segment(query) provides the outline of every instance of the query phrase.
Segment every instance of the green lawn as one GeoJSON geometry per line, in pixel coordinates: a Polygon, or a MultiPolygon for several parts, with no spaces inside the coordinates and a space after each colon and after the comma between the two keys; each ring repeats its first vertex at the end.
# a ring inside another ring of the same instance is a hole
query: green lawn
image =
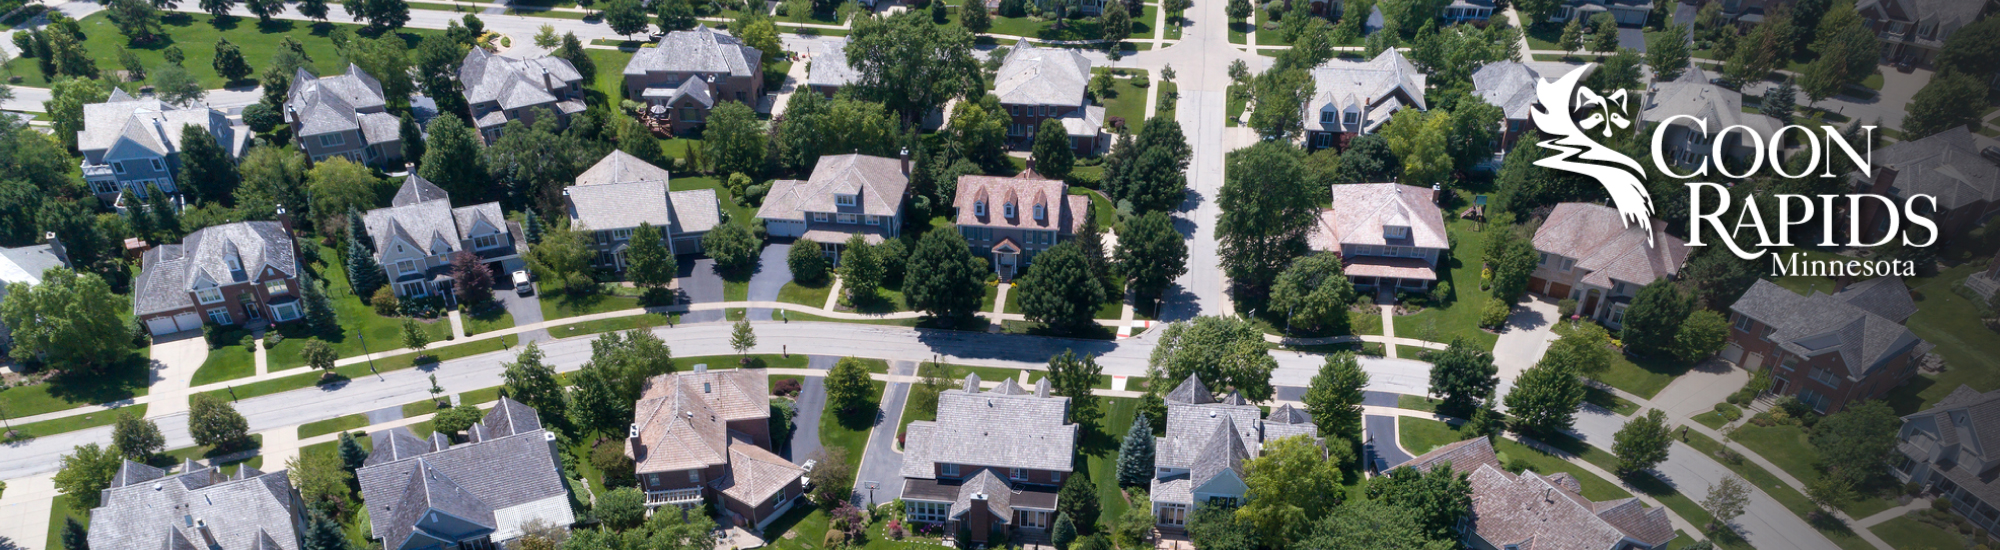
{"type": "Polygon", "coordinates": [[[1966,543],[1966,537],[1911,518],[1903,515],[1869,528],[1879,537],[1898,550],[1961,550],[1972,547],[1966,543]]]}
{"type": "MultiPolygon", "coordinates": [[[[223,88],[226,82],[212,69],[215,45],[225,39],[238,46],[249,65],[258,72],[268,65],[287,36],[299,41],[313,59],[313,68],[321,75],[337,74],[347,67],[329,37],[333,29],[339,27],[359,31],[361,26],[338,23],[316,23],[282,20],[260,23],[254,18],[227,18],[218,24],[208,14],[162,13],[161,23],[166,37],[147,44],[129,44],[105,13],[94,14],[79,21],[86,37],[84,46],[101,71],[107,74],[120,69],[117,50],[122,46],[136,54],[149,68],[165,65],[163,51],[170,45],[179,45],[185,56],[182,66],[207,89],[223,88]]],[[[22,86],[47,87],[47,82],[35,67],[35,59],[16,59],[8,65],[10,74],[23,78],[22,86]]],[[[406,28],[395,32],[413,51],[422,37],[442,33],[434,30],[406,28]]]]}
{"type": "Polygon", "coordinates": [[[515,326],[515,321],[510,313],[496,303],[493,306],[481,309],[476,312],[461,314],[464,332],[468,335],[472,335],[495,331],[515,326]]]}
{"type": "MultiPolygon", "coordinates": [[[[204,392],[228,399],[238,400],[315,386],[322,380],[322,373],[308,372],[296,375],[266,380],[204,392]]],[[[433,361],[441,361],[506,350],[518,342],[517,335],[508,335],[500,338],[472,341],[455,345],[429,348],[422,354],[427,364],[433,361]]],[[[368,362],[353,364],[333,369],[335,380],[357,378],[379,372],[407,369],[416,366],[419,354],[405,353],[368,362]]],[[[512,358],[510,354],[495,358],[512,358]]]]}
{"type": "Polygon", "coordinates": [[[120,415],[131,415],[142,419],[147,411],[148,404],[136,404],[117,408],[113,410],[74,415],[26,424],[13,424],[11,429],[24,438],[40,437],[84,429],[114,424],[120,415]]]}
{"type": "Polygon", "coordinates": [[[0,407],[4,407],[4,418],[19,418],[85,406],[115,402],[146,395],[149,383],[150,361],[146,359],[143,349],[123,361],[106,367],[102,373],[80,373],[51,378],[47,383],[18,386],[0,391],[0,407]]]}
{"type": "Polygon", "coordinates": [[[826,322],[916,327],[922,324],[923,318],[902,318],[894,319],[882,318],[860,319],[841,319],[785,310],[773,309],[769,320],[781,321],[826,322]]]}
{"type": "MultiPolygon", "coordinates": [[[[1773,474],[1746,459],[1734,464],[1716,459],[1749,483],[1769,495],[1802,519],[1807,518],[1816,507],[1799,491],[1784,483],[1773,474]]],[[[1869,550],[1874,547],[1854,533],[1849,526],[1819,524],[1808,521],[1810,525],[1845,550],[1869,550]]],[[[1699,432],[1688,432],[1686,444],[1714,458],[1724,448],[1721,444],[1699,432]]]]}
{"type": "Polygon", "coordinates": [[[1171,120],[1175,119],[1178,100],[1177,82],[1162,80],[1155,83],[1156,93],[1160,96],[1157,102],[1158,106],[1154,116],[1171,120]]]}
{"type": "Polygon", "coordinates": [[[832,286],[830,282],[815,286],[802,285],[795,282],[787,282],[782,288],[779,294],[778,301],[809,306],[810,307],[819,308],[825,305],[832,286]]]}
{"type": "MultiPolygon", "coordinates": [[[[1097,98],[1106,108],[1105,128],[1115,128],[1114,119],[1122,120],[1127,127],[1135,128],[1141,124],[1145,117],[1145,106],[1150,89],[1150,79],[1146,88],[1135,85],[1139,78],[1151,78],[1146,71],[1130,69],[1117,69],[1130,77],[1128,78],[1113,77],[1114,85],[1106,92],[1099,93],[1097,98]]],[[[1093,74],[1110,71],[1113,69],[1100,68],[1093,70],[1093,74]]]]}
{"type": "Polygon", "coordinates": [[[191,379],[191,386],[201,386],[211,383],[253,376],[255,372],[254,355],[249,346],[259,345],[257,340],[251,340],[247,332],[231,330],[226,332],[227,335],[217,337],[225,340],[220,347],[209,350],[207,358],[191,379]]]}
{"type": "Polygon", "coordinates": [[[846,449],[849,466],[857,470],[872,427],[878,415],[880,397],[886,385],[883,381],[872,381],[872,389],[868,392],[866,403],[847,412],[828,411],[820,417],[819,437],[823,447],[846,449]]]}
{"type": "MultiPolygon", "coordinates": [[[[1693,500],[1659,478],[1647,475],[1622,478],[1625,487],[1654,498],[1675,514],[1699,528],[1713,521],[1712,515],[1693,500]]],[[[1566,436],[1561,436],[1559,440],[1551,443],[1606,471],[1617,471],[1617,459],[1611,453],[1566,436]]],[[[1751,546],[1734,531],[1713,534],[1712,540],[1727,550],[1751,550],[1751,546]]],[[[1668,548],[1684,548],[1678,544],[1672,544],[1668,548]]],[[[1678,538],[1686,538],[1685,533],[1681,533],[1678,538]]]]}
{"type": "Polygon", "coordinates": [[[1480,312],[1492,298],[1490,293],[1480,291],[1478,287],[1486,233],[1480,231],[1477,222],[1455,218],[1448,221],[1447,231],[1457,241],[1457,248],[1453,249],[1444,263],[1450,268],[1441,274],[1440,283],[1451,282],[1453,296],[1448,307],[1430,307],[1414,314],[1396,316],[1393,322],[1398,336],[1448,343],[1454,337],[1464,337],[1478,349],[1491,350],[1497,341],[1498,335],[1478,328],[1480,312]]]}
{"type": "Polygon", "coordinates": [[[641,308],[638,297],[617,295],[605,288],[597,292],[582,294],[551,292],[544,293],[539,301],[545,319],[553,320],[592,314],[641,308]]]}
{"type": "Polygon", "coordinates": [[[461,403],[466,403],[481,404],[497,400],[502,387],[500,386],[494,386],[492,387],[464,392],[459,395],[461,403]]]}
{"type": "Polygon", "coordinates": [[[594,49],[585,49],[586,53],[598,69],[590,88],[604,94],[607,104],[616,106],[619,99],[623,99],[623,80],[622,69],[632,57],[634,53],[618,50],[594,49]]]}
{"type": "Polygon", "coordinates": [[[1713,430],[1720,430],[1729,422],[1719,413],[1712,411],[1694,415],[1693,420],[1713,430]]]}
{"type": "Polygon", "coordinates": [[[1624,391],[1650,399],[1680,375],[1685,373],[1691,365],[1669,358],[1636,358],[1619,353],[1614,360],[1610,368],[1592,377],[1624,391]]]}
{"type": "Polygon", "coordinates": [[[333,433],[361,428],[369,425],[367,416],[362,414],[352,414],[308,423],[297,426],[297,436],[302,439],[333,433]]]}
{"type": "Polygon", "coordinates": [[[1983,262],[1972,262],[1944,271],[1929,279],[1910,279],[1905,282],[1911,286],[1918,308],[1906,325],[1914,334],[1937,346],[1934,351],[1942,356],[1950,368],[1940,374],[1912,377],[1907,385],[1892,392],[1890,402],[1899,414],[1908,414],[1935,404],[1959,386],[1966,385],[1983,392],[2000,388],[2000,337],[1980,323],[1977,305],[1953,292],[1966,277],[1982,268],[1983,262]]]}
{"type": "Polygon", "coordinates": [[[1226,123],[1227,127],[1238,127],[1247,106],[1247,98],[1235,93],[1237,86],[1232,85],[1229,92],[1226,96],[1226,123]]]}
{"type": "MultiPolygon", "coordinates": [[[[1820,460],[1817,451],[1809,442],[1807,431],[1798,426],[1778,425],[1763,427],[1746,423],[1730,434],[1730,438],[1761,456],[1803,483],[1810,483],[1820,475],[1816,465],[1820,460]]],[[[1856,489],[1857,497],[1842,505],[1841,509],[1852,517],[1863,518],[1895,506],[1894,501],[1874,493],[1883,487],[1869,488],[1869,483],[1865,482],[1856,489]]]]}
{"type": "MultiPolygon", "coordinates": [[[[285,370],[306,365],[301,353],[307,338],[318,338],[332,346],[338,357],[345,358],[394,349],[402,348],[402,317],[383,317],[352,292],[344,270],[336,267],[343,257],[329,247],[320,247],[319,256],[324,261],[314,265],[314,272],[326,286],[340,329],[338,333],[314,334],[301,323],[280,324],[278,332],[286,338],[268,351],[268,368],[273,371],[285,370]]],[[[421,321],[431,338],[433,347],[444,344],[450,333],[449,320],[440,318],[421,321]]]]}
{"type": "Polygon", "coordinates": [[[667,325],[678,322],[679,314],[667,315],[649,313],[605,319],[601,319],[558,326],[549,329],[551,334],[559,338],[579,335],[644,328],[667,325]]]}
{"type": "Polygon", "coordinates": [[[1397,408],[1427,412],[1435,412],[1439,400],[1431,399],[1426,397],[1402,394],[1398,394],[1397,408]]]}
{"type": "Polygon", "coordinates": [[[1127,511],[1128,505],[1118,484],[1116,466],[1119,448],[1124,435],[1134,421],[1139,402],[1137,398],[1099,398],[1101,414],[1096,427],[1080,430],[1078,450],[1084,457],[1085,464],[1091,480],[1097,485],[1100,508],[1100,523],[1108,523],[1127,511]]]}
{"type": "Polygon", "coordinates": [[[66,519],[73,518],[87,529],[91,518],[88,510],[82,509],[74,497],[64,494],[59,494],[52,500],[44,548],[49,549],[67,548],[62,544],[61,536],[66,524],[66,519]]]}
{"type": "MultiPolygon", "coordinates": [[[[1601,478],[1562,458],[1527,446],[1509,439],[1494,440],[1494,447],[1503,465],[1524,461],[1532,471],[1545,475],[1561,472],[1569,473],[1581,482],[1583,496],[1594,501],[1603,501],[1632,497],[1630,493],[1612,481],[1601,478]]],[[[1440,421],[1411,417],[1399,417],[1398,422],[1398,436],[1400,445],[1411,453],[1420,454],[1461,439],[1458,429],[1440,421]]]]}

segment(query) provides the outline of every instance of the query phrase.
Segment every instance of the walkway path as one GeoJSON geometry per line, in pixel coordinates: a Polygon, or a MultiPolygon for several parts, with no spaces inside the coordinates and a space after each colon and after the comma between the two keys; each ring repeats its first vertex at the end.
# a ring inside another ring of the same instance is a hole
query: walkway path
{"type": "MultiPolygon", "coordinates": [[[[1395,309],[1393,305],[1384,304],[1378,305],[1380,318],[1382,323],[1382,333],[1385,338],[1393,339],[1396,338],[1395,329],[1393,321],[1395,316],[1394,313],[1395,309]]],[[[1384,343],[1384,353],[1386,357],[1394,358],[1398,357],[1396,345],[1388,343],[1384,343]]]]}

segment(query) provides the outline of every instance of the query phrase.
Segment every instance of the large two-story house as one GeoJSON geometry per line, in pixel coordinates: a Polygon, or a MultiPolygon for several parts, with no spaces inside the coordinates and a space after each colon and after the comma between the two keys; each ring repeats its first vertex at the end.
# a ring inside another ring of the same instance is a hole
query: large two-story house
{"type": "Polygon", "coordinates": [[[1213,504],[1234,506],[1247,502],[1243,463],[1260,455],[1265,443],[1302,435],[1318,443],[1318,429],[1306,412],[1287,404],[1274,409],[1267,419],[1258,405],[1245,400],[1235,391],[1218,399],[1197,377],[1191,376],[1163,398],[1167,406],[1166,435],[1157,439],[1155,449],[1155,476],[1149,489],[1157,528],[1169,531],[1183,531],[1195,506],[1213,504]]]}
{"type": "Polygon", "coordinates": [[[1331,148],[1344,150],[1350,140],[1360,135],[1378,131],[1396,112],[1406,108],[1426,110],[1425,89],[1427,77],[1396,49],[1390,48],[1369,61],[1353,61],[1341,58],[1332,59],[1313,69],[1310,74],[1314,89],[1309,99],[1301,105],[1307,150],[1331,148]]]}
{"type": "Polygon", "coordinates": [[[1511,151],[1516,145],[1518,140],[1533,128],[1532,114],[1538,101],[1535,91],[1540,80],[1539,72],[1523,63],[1508,61],[1485,64],[1471,75],[1475,93],[1481,100],[1502,109],[1502,137],[1497,144],[1498,152],[1511,151]]]}
{"type": "Polygon", "coordinates": [[[515,547],[511,543],[536,525],[566,530],[576,519],[554,432],[544,430],[535,409],[503,396],[481,420],[466,430],[461,443],[454,443],[454,434],[431,433],[428,439],[418,437],[405,426],[370,433],[372,451],[354,474],[367,507],[370,536],[386,550],[491,550],[515,547]]]}
{"type": "Polygon", "coordinates": [[[898,159],[858,154],[820,156],[808,180],[775,180],[757,214],[771,237],[793,237],[814,243],[837,262],[846,242],[854,235],[861,235],[867,243],[873,245],[898,236],[902,223],[902,208],[909,183],[910,160],[906,149],[898,159]]]}
{"type": "Polygon", "coordinates": [[[1382,290],[1386,293],[1401,290],[1425,291],[1438,280],[1438,263],[1449,246],[1442,215],[1435,202],[1436,190],[1392,183],[1331,185],[1332,207],[1321,211],[1318,221],[1309,237],[1309,246],[1316,251],[1341,253],[1346,275],[1357,288],[1382,290]]]}
{"type": "Polygon", "coordinates": [[[556,117],[558,127],[567,127],[570,116],[585,110],[582,76],[569,61],[551,56],[519,59],[489,53],[481,47],[469,49],[457,73],[475,126],[488,145],[497,140],[506,122],[517,120],[532,125],[536,110],[543,110],[556,117]]]}
{"type": "Polygon", "coordinates": [[[635,408],[635,417],[626,441],[626,452],[633,460],[648,507],[673,505],[686,510],[708,501],[716,502],[732,524],[762,528],[785,513],[803,492],[803,469],[771,452],[769,388],[765,369],[708,370],[699,364],[690,372],[665,374],[651,378],[635,408]]]}
{"type": "Polygon", "coordinates": [[[1920,339],[1902,324],[1917,310],[1906,286],[1897,277],[1882,277],[1855,284],[1831,294],[1816,291],[1805,297],[1761,278],[1730,307],[1731,327],[1722,357],[1752,370],[1772,368],[1771,395],[1795,397],[1821,414],[1831,414],[1856,401],[1880,397],[1909,380],[1934,345],[1920,339]]]}
{"type": "Polygon", "coordinates": [[[126,459],[100,494],[100,506],[89,511],[88,547],[106,550],[152,548],[175,550],[301,550],[305,506],[284,471],[265,473],[245,463],[231,475],[189,459],[182,463],[180,472],[169,476],[166,470],[126,459]]]}
{"type": "MultiPolygon", "coordinates": [[[[1918,140],[1900,142],[1874,150],[1872,157],[1872,174],[1857,172],[1852,176],[1857,192],[1880,195],[1902,204],[1910,197],[1925,195],[1935,198],[1936,211],[1923,213],[1936,224],[1939,238],[1946,241],[1969,233],[2000,209],[2000,160],[1981,155],[1977,136],[1963,126],[1955,127],[1918,140]]],[[[1888,230],[1889,216],[1884,216],[1878,201],[1865,201],[1859,213],[1867,241],[1877,241],[1888,230]]]]}
{"type": "Polygon", "coordinates": [[[1049,379],[1043,378],[1030,390],[1010,378],[985,391],[977,374],[970,374],[959,388],[940,392],[935,421],[912,421],[906,428],[901,474],[903,485],[900,494],[910,523],[943,525],[947,534],[962,533],[975,544],[1004,539],[1011,533],[1023,530],[1033,533],[1047,531],[1055,519],[1059,487],[1073,472],[1079,426],[1065,423],[1070,398],[1050,394],[1049,379]]]}
{"type": "Polygon", "coordinates": [[[357,66],[350,63],[345,74],[317,78],[303,67],[296,71],[284,106],[285,116],[299,145],[314,163],[335,156],[378,167],[401,167],[403,162],[399,117],[386,112],[387,102],[380,82],[357,66]]]}
{"type": "MultiPolygon", "coordinates": [[[[1870,0],[1860,0],[1853,6],[1868,28],[1875,31],[1883,44],[1881,59],[1885,62],[1927,65],[1934,59],[1948,37],[1960,28],[1977,20],[1986,3],[1975,1],[1870,0]]],[[[1993,75],[1986,75],[1990,82],[1993,75]]]]}
{"type": "Polygon", "coordinates": [[[1950,500],[1952,510],[1972,522],[1977,529],[1989,532],[2000,530],[2000,391],[1979,392],[1968,386],[1962,385],[1930,408],[1902,417],[1903,423],[1898,433],[1896,451],[1888,460],[1893,475],[1903,482],[1916,484],[1950,500]]]}
{"type": "Polygon", "coordinates": [[[178,107],[151,98],[139,99],[114,88],[106,102],[84,105],[83,128],[77,132],[77,146],[82,155],[81,172],[92,193],[104,201],[116,200],[121,192],[128,188],[143,197],[149,185],[156,185],[165,193],[178,193],[176,175],[179,169],[184,126],[200,127],[213,138],[230,159],[240,159],[249,146],[251,133],[247,127],[231,119],[221,111],[203,106],[178,107]]]}
{"type": "Polygon", "coordinates": [[[730,35],[701,25],[693,29],[666,33],[654,47],[638,49],[623,70],[624,90],[627,97],[661,109],[655,118],[667,118],[676,133],[689,131],[703,124],[718,101],[736,101],[754,106],[763,93],[762,53],[730,35]]]}
{"type": "Polygon", "coordinates": [[[955,224],[975,253],[990,260],[1000,280],[1009,280],[1026,268],[1036,255],[1057,243],[1068,239],[1081,229],[1090,204],[1087,196],[1066,196],[1067,185],[1064,181],[1045,179],[1030,169],[1012,177],[969,175],[960,177],[955,195],[955,224]]]}
{"type": "Polygon", "coordinates": [[[363,218],[378,263],[397,296],[407,298],[452,293],[452,280],[450,274],[453,254],[472,253],[483,263],[492,264],[494,273],[509,273],[518,267],[523,240],[520,225],[506,220],[498,202],[452,208],[448,193],[413,173],[408,175],[388,207],[368,211],[363,218]]]}
{"type": "Polygon", "coordinates": [[[1677,534],[1664,508],[1648,507],[1636,497],[1594,502],[1581,494],[1582,482],[1569,472],[1544,475],[1531,471],[1513,473],[1503,468],[1488,436],[1443,445],[1400,465],[1421,472],[1448,467],[1466,480],[1471,488],[1471,507],[1457,528],[1463,548],[1482,550],[1549,548],[1572,550],[1662,550],[1677,534]]]}
{"type": "MultiPolygon", "coordinates": [[[[1023,147],[1030,145],[1044,120],[1054,119],[1060,122],[1067,133],[1074,151],[1083,155],[1095,154],[1108,144],[1103,129],[1106,119],[1104,106],[1092,104],[1087,93],[1093,64],[1079,52],[1068,48],[1045,48],[1022,44],[1007,54],[995,78],[993,92],[1010,119],[1006,137],[1014,146],[1023,147]]],[[[1134,125],[1142,121],[1125,121],[1134,125]]]]}
{"type": "Polygon", "coordinates": [[[622,151],[615,150],[577,177],[574,185],[563,190],[567,213],[575,228],[592,232],[597,264],[601,268],[623,271],[626,265],[625,254],[634,231],[643,223],[659,229],[673,254],[692,254],[701,252],[701,237],[720,223],[722,215],[713,189],[669,191],[667,171],[622,151]]]}
{"type": "Polygon", "coordinates": [[[1622,327],[1623,313],[1641,288],[1658,280],[1673,277],[1684,264],[1690,251],[1683,240],[1666,233],[1666,224],[1659,219],[1650,219],[1650,230],[1627,222],[1615,208],[1597,203],[1559,203],[1549,214],[1532,238],[1539,261],[1529,280],[1528,290],[1557,299],[1570,299],[1577,303],[1576,314],[1601,322],[1614,329],[1622,327]]]}
{"type": "Polygon", "coordinates": [[[1652,126],[1670,124],[1663,136],[1655,138],[1659,146],[1656,152],[1677,166],[1697,166],[1707,162],[1716,150],[1715,139],[1723,140],[1722,149],[1726,159],[1732,162],[1750,162],[1750,157],[1763,151],[1756,143],[1772,143],[1772,137],[1782,125],[1779,121],[1763,114],[1744,111],[1742,93],[1713,83],[1707,72],[1697,67],[1689,67],[1676,80],[1653,83],[1645,97],[1646,102],[1640,116],[1647,128],[1648,135],[1652,135],[1652,126]],[[1698,126],[1697,119],[1706,121],[1706,127],[1698,126]],[[1756,136],[1745,136],[1748,131],[1756,136]]]}
{"type": "Polygon", "coordinates": [[[293,321],[303,316],[300,280],[301,270],[289,215],[280,207],[277,221],[243,221],[207,227],[185,236],[180,244],[162,244],[143,253],[140,273],[133,281],[133,313],[155,336],[200,329],[204,323],[227,325],[293,321]]]}
{"type": "Polygon", "coordinates": [[[1668,0],[1567,0],[1551,15],[1549,22],[1565,22],[1580,17],[1588,21],[1600,13],[1610,13],[1619,25],[1625,27],[1637,27],[1646,25],[1656,1],[1670,1],[1668,0]]]}

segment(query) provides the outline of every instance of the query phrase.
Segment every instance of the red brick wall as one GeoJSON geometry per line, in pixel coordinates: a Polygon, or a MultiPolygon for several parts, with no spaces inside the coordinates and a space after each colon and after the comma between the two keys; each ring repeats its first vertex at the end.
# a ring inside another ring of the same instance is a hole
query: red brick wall
{"type": "Polygon", "coordinates": [[[1861,400],[1880,398],[1912,376],[1915,371],[1908,354],[1901,355],[1857,382],[1846,377],[1847,368],[1834,352],[1801,359],[1788,369],[1784,364],[1791,354],[1783,352],[1776,343],[1760,338],[1768,326],[1752,319],[1744,330],[1737,329],[1734,324],[1742,314],[1732,313],[1729,340],[1745,350],[1745,361],[1752,352],[1764,356],[1760,368],[1770,369],[1774,380],[1772,392],[1779,395],[1796,396],[1805,388],[1827,396],[1825,413],[1830,414],[1844,409],[1847,404],[1861,400]],[[1814,368],[1824,369],[1835,374],[1840,387],[1834,388],[1811,378],[1810,374],[1814,368]],[[1784,380],[1780,388],[1779,380],[1784,380]]]}

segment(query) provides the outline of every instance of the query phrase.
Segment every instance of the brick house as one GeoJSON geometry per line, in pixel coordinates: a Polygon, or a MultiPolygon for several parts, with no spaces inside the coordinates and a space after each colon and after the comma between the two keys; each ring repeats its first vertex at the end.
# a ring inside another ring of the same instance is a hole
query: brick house
{"type": "Polygon", "coordinates": [[[532,126],[536,110],[543,110],[556,117],[558,128],[567,128],[570,116],[585,110],[582,76],[568,60],[550,56],[520,59],[487,53],[484,48],[469,49],[457,73],[476,128],[487,145],[496,142],[506,122],[517,120],[532,126]]]}
{"type": "Polygon", "coordinates": [[[626,97],[662,109],[661,114],[670,120],[675,133],[687,132],[703,124],[718,101],[736,101],[754,106],[764,91],[761,51],[744,44],[740,39],[701,25],[693,29],[666,33],[654,47],[638,49],[623,70],[623,86],[626,97]]]}
{"type": "Polygon", "coordinates": [[[280,207],[277,221],[244,221],[208,227],[185,236],[180,244],[163,244],[145,252],[140,273],[133,281],[133,313],[155,336],[202,328],[202,324],[230,325],[287,322],[302,318],[303,310],[299,297],[301,268],[292,232],[291,216],[280,207]]]}
{"type": "Polygon", "coordinates": [[[1504,469],[1487,436],[1443,445],[1400,465],[1426,472],[1438,467],[1448,467],[1469,481],[1472,505],[1458,529],[1463,547],[1476,550],[1498,550],[1524,548],[1575,550],[1662,550],[1677,534],[1663,507],[1649,508],[1636,497],[1597,502],[1584,497],[1580,480],[1568,472],[1543,475],[1528,470],[1515,474],[1504,469]]]}
{"type": "MultiPolygon", "coordinates": [[[[1967,234],[2000,208],[2000,161],[1980,155],[1978,138],[1964,126],[1955,127],[1918,140],[1901,142],[1875,150],[1872,156],[1872,175],[1857,172],[1852,176],[1857,192],[1885,196],[1900,206],[1909,197],[1924,195],[1935,196],[1937,211],[1924,214],[1937,225],[1939,239],[1945,241],[1967,234]]],[[[1864,201],[1860,216],[1867,241],[1879,240],[1888,227],[1889,217],[1882,215],[1883,206],[1876,201],[1864,201]]]]}
{"type": "Polygon", "coordinates": [[[1341,253],[1346,275],[1358,289],[1378,289],[1386,291],[1419,291],[1427,289],[1438,280],[1437,265],[1450,245],[1442,215],[1434,200],[1437,190],[1392,183],[1331,185],[1332,207],[1323,211],[1308,238],[1311,250],[1341,253]]]}
{"type": "MultiPolygon", "coordinates": [[[[1035,134],[1044,120],[1053,119],[1060,122],[1068,134],[1073,151],[1082,156],[1095,155],[1109,145],[1103,127],[1106,122],[1105,107],[1092,104],[1088,94],[1088,84],[1093,75],[1091,62],[1076,50],[1064,48],[1045,48],[1020,44],[1008,54],[995,77],[993,93],[1010,118],[1006,136],[1014,147],[1027,147],[1033,143],[1035,134]]],[[[1125,121],[1134,125],[1142,121],[1125,121]]]]}
{"type": "Polygon", "coordinates": [[[1923,341],[1902,324],[1917,308],[1900,278],[1882,277],[1847,287],[1832,294],[1817,292],[1805,297],[1765,280],[1758,280],[1731,308],[1731,328],[1722,357],[1752,370],[1773,367],[1770,395],[1794,396],[1824,415],[1837,412],[1853,401],[1881,397],[1913,376],[1933,344],[1923,341]]]}
{"type": "Polygon", "coordinates": [[[464,442],[457,443],[447,434],[433,433],[428,440],[417,437],[405,426],[370,433],[372,451],[354,474],[368,509],[369,536],[390,550],[493,550],[510,547],[536,523],[563,529],[577,522],[554,433],[543,429],[536,410],[504,396],[479,421],[465,431],[464,442]]]}
{"type": "Polygon", "coordinates": [[[755,217],[765,223],[768,235],[775,237],[792,237],[818,245],[823,253],[837,262],[846,243],[852,236],[859,235],[871,246],[900,235],[903,207],[909,183],[910,160],[906,149],[896,159],[860,154],[826,155],[819,158],[807,180],[774,180],[755,217]]]}
{"type": "Polygon", "coordinates": [[[363,216],[366,231],[374,246],[377,264],[384,270],[385,279],[398,297],[419,297],[451,292],[452,283],[450,275],[452,256],[460,252],[471,252],[499,278],[524,264],[520,259],[525,242],[520,224],[506,220],[499,204],[495,202],[453,208],[447,192],[411,172],[394,196],[389,207],[370,210],[363,216]]]}
{"type": "Polygon", "coordinates": [[[1218,399],[1197,377],[1191,376],[1163,398],[1167,406],[1166,435],[1156,439],[1155,476],[1149,489],[1157,528],[1166,531],[1184,532],[1189,516],[1197,505],[1214,504],[1238,505],[1246,502],[1247,486],[1243,478],[1243,462],[1258,457],[1266,442],[1303,435],[1319,444],[1318,429],[1307,413],[1288,404],[1274,409],[1267,419],[1258,405],[1248,402],[1235,392],[1218,399]]]}
{"type": "Polygon", "coordinates": [[[708,370],[699,364],[690,372],[665,374],[651,378],[635,408],[635,417],[626,442],[626,454],[632,458],[648,508],[671,505],[686,509],[713,498],[732,523],[760,528],[784,514],[803,491],[804,470],[771,452],[769,388],[765,369],[708,370]]]}
{"type": "Polygon", "coordinates": [[[975,253],[989,260],[1001,280],[1010,280],[1027,266],[1038,253],[1059,242],[1067,240],[1082,228],[1085,214],[1090,206],[1088,196],[1066,196],[1067,183],[1043,178],[1030,169],[1012,177],[973,175],[960,176],[955,197],[955,223],[975,253]]]}
{"type": "Polygon", "coordinates": [[[1532,115],[1538,100],[1535,96],[1536,85],[1540,80],[1539,72],[1523,63],[1507,61],[1486,64],[1472,74],[1474,93],[1482,100],[1501,109],[1503,129],[1497,152],[1511,151],[1520,138],[1533,128],[1532,115]]]}
{"type": "Polygon", "coordinates": [[[1054,522],[1059,488],[1072,474],[1079,426],[1065,423],[1069,398],[1051,395],[1048,378],[1041,379],[1031,391],[1010,378],[989,390],[982,390],[979,376],[971,373],[960,388],[940,392],[935,421],[912,421],[906,428],[900,497],[910,522],[944,526],[946,535],[963,532],[975,544],[998,540],[1016,532],[1043,533],[1054,522]]]}
{"type": "Polygon", "coordinates": [[[392,168],[404,165],[400,130],[400,118],[385,111],[387,103],[380,81],[350,62],[346,73],[318,78],[304,68],[296,70],[284,107],[285,120],[291,125],[299,146],[314,163],[330,157],[339,156],[380,168],[392,168]]]}
{"type": "Polygon", "coordinates": [[[1353,138],[1379,130],[1396,112],[1408,107],[1427,111],[1425,95],[1427,75],[1420,71],[1400,52],[1392,48],[1367,61],[1353,61],[1342,58],[1331,59],[1310,71],[1314,91],[1301,107],[1305,133],[1305,145],[1308,151],[1330,148],[1343,150],[1353,138]]]}
{"type": "Polygon", "coordinates": [[[1601,322],[1614,329],[1621,328],[1624,311],[1641,288],[1658,280],[1673,277],[1686,262],[1689,250],[1684,241],[1666,233],[1666,223],[1652,218],[1649,231],[1636,225],[1628,225],[1616,208],[1592,203],[1560,203],[1552,210],[1535,234],[1533,242],[1538,255],[1538,264],[1529,279],[1528,290],[1557,300],[1569,299],[1577,302],[1576,314],[1601,322]]]}
{"type": "Polygon", "coordinates": [[[1913,64],[1928,66],[1940,50],[1948,37],[1960,28],[1977,20],[1986,3],[1972,1],[1876,0],[1859,0],[1854,8],[1869,29],[1875,31],[1882,44],[1882,60],[1886,63],[1908,62],[1913,64]]]}
{"type": "Polygon", "coordinates": [[[1888,460],[1891,472],[1899,481],[1918,484],[1940,496],[1950,498],[1952,510],[1970,520],[1978,530],[1990,531],[2000,530],[2000,436],[2000,391],[1980,393],[1968,386],[1961,385],[1933,407],[1903,417],[1895,453],[1888,460]]]}
{"type": "Polygon", "coordinates": [[[563,191],[567,214],[576,228],[592,232],[596,267],[624,271],[625,253],[633,233],[640,224],[645,223],[659,229],[672,254],[695,254],[701,252],[700,238],[722,222],[717,194],[711,189],[668,191],[669,172],[622,151],[614,150],[576,178],[575,185],[563,191]]]}

